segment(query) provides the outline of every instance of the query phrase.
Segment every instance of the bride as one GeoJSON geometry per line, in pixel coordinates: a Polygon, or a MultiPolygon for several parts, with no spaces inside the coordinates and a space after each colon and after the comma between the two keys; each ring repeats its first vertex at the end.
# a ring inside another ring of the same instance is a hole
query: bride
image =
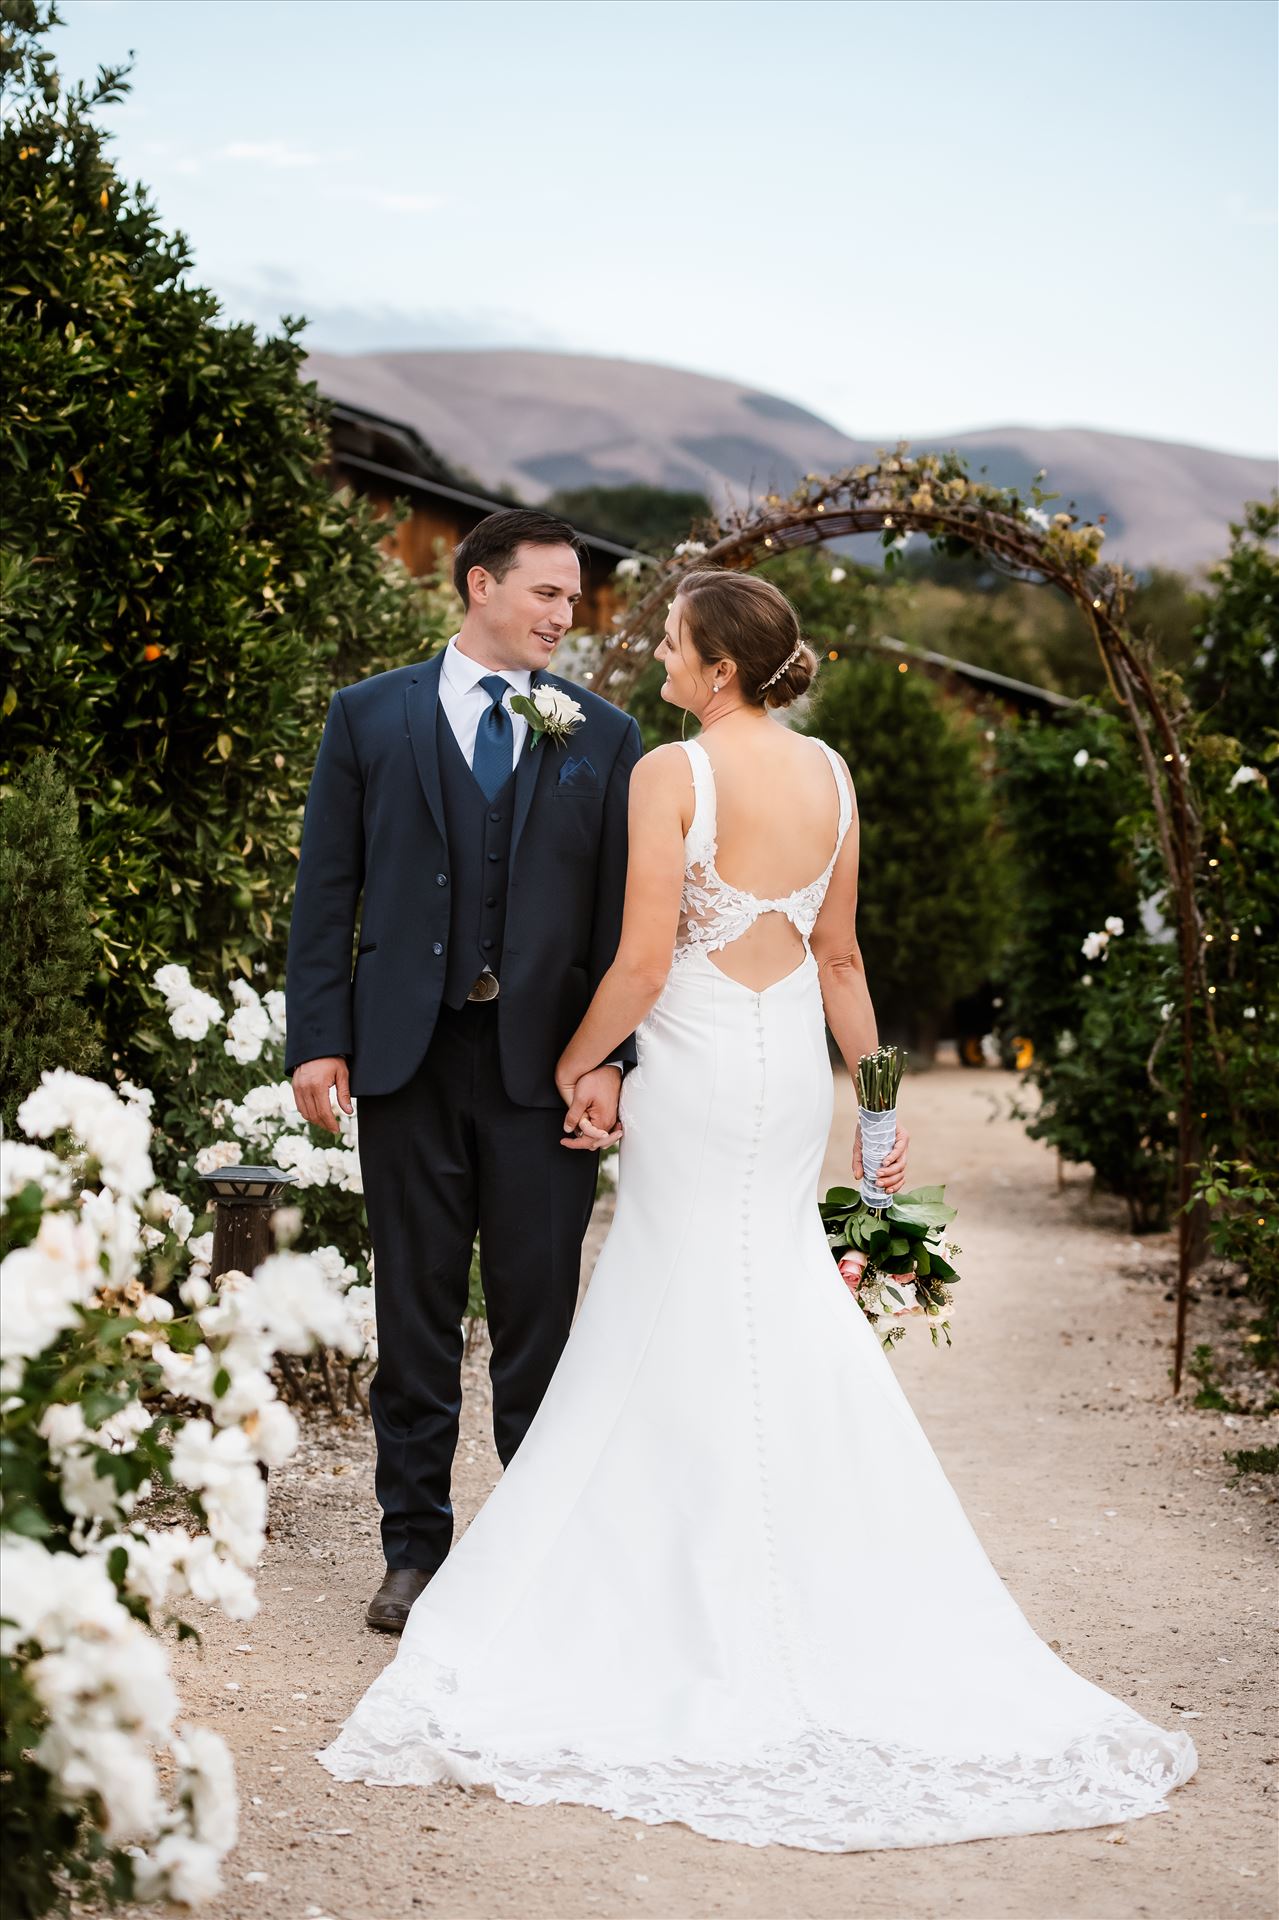
{"type": "MultiPolygon", "coordinates": [[[[786,599],[754,576],[698,571],[684,576],[657,653],[668,673],[662,696],[701,721],[700,739],[651,752],[633,774],[626,910],[618,954],[559,1064],[570,1131],[580,1122],[573,1084],[637,1027],[639,1063],[624,1082],[617,1214],[569,1342],[527,1438],[472,1526],[413,1607],[398,1651],[319,1759],[337,1778],[378,1784],[487,1783],[510,1802],[576,1802],[649,1823],[677,1821],[714,1838],[833,1851],[909,1846],[1109,1824],[1158,1810],[1198,1763],[1189,1737],[1160,1729],[1067,1667],[1034,1633],[989,1562],[826,1243],[815,1201],[834,1100],[824,1029],[828,1024],[851,1071],[877,1039],[854,928],[859,841],[851,779],[836,753],[770,719],[807,688],[816,664],[786,599]]],[[[899,1135],[882,1182],[902,1187],[906,1142],[899,1135]]]]}

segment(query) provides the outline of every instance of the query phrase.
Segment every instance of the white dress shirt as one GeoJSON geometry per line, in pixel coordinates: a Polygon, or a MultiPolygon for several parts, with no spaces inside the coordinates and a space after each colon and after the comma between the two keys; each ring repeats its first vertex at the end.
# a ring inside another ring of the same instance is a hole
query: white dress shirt
{"type": "MultiPolygon", "coordinates": [[[[479,682],[494,671],[459,650],[455,634],[450,638],[443,657],[439,694],[445,715],[468,765],[472,765],[479,723],[492,705],[490,694],[479,682]]],[[[510,709],[509,702],[503,702],[512,730],[512,766],[517,763],[529,730],[527,720],[510,709]]],[[[509,684],[511,691],[529,697],[531,692],[531,672],[527,670],[504,670],[501,675],[509,684]]]]}

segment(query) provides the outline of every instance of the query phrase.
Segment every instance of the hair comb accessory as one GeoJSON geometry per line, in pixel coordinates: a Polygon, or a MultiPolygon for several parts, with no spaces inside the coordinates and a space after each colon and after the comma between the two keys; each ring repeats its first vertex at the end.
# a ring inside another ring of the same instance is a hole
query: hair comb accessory
{"type": "Polygon", "coordinates": [[[759,691],[763,692],[781,678],[786,671],[799,659],[803,651],[803,641],[801,640],[773,674],[761,684],[759,691]]]}

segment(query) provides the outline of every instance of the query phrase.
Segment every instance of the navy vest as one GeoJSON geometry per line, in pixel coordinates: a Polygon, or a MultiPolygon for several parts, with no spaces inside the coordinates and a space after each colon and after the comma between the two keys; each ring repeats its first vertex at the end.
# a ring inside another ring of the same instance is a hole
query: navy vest
{"type": "Polygon", "coordinates": [[[507,903],[509,860],[515,789],[514,773],[493,801],[487,800],[460,748],[440,702],[437,725],[437,749],[445,816],[452,899],[443,1001],[455,1008],[462,1007],[476,978],[486,966],[500,978],[507,903]]]}

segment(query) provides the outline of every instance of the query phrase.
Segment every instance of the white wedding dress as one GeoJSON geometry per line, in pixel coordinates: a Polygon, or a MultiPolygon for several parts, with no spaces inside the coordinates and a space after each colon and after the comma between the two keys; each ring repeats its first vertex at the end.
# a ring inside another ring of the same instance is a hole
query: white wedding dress
{"type": "MultiPolygon", "coordinates": [[[[1034,1633],[989,1562],[826,1243],[815,1203],[833,1105],[817,967],[807,944],[835,864],[789,899],[759,901],[717,877],[715,788],[708,755],[689,744],[697,807],[689,835],[681,935],[669,981],[639,1033],[639,1065],[626,1079],[617,1214],[568,1344],[529,1434],[496,1489],[412,1610],[395,1659],[370,1686],[321,1760],[336,1778],[377,1784],[488,1783],[510,1802],[576,1802],[649,1823],[679,1822],[716,1839],[833,1851],[901,1847],[1110,1824],[1155,1811],[1198,1764],[1187,1734],[1163,1731],[1067,1667],[1034,1633]],[[762,992],[730,979],[711,959],[764,912],[786,913],[805,942],[802,963],[762,992]]],[[[846,782],[834,756],[842,840],[852,813],[846,782]]]]}

